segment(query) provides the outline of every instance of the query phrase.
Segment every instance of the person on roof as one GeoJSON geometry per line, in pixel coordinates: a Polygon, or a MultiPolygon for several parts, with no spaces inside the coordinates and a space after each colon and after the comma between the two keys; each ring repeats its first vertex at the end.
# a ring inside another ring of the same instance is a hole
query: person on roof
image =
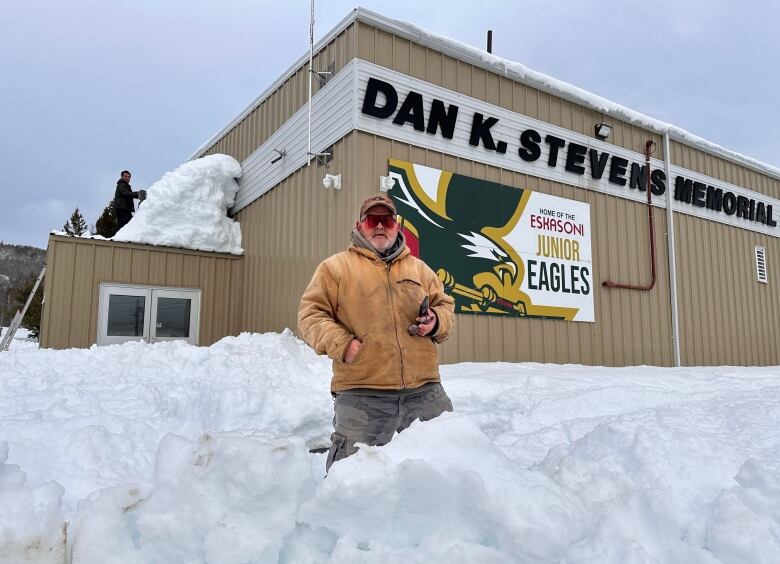
{"type": "Polygon", "coordinates": [[[385,193],[368,198],[362,203],[349,248],[324,260],[317,268],[301,299],[298,314],[298,327],[303,339],[319,354],[326,354],[332,359],[333,371],[331,390],[334,400],[334,428],[326,464],[326,472],[334,462],[357,452],[356,442],[371,445],[383,445],[416,420],[430,420],[454,408],[440,381],[437,344],[444,342],[452,333],[454,321],[454,300],[444,292],[442,283],[433,271],[422,261],[410,254],[396,217],[396,205],[385,193]]]}
{"type": "Polygon", "coordinates": [[[117,182],[113,204],[114,211],[117,221],[117,231],[125,226],[131,219],[135,209],[133,199],[139,199],[139,203],[144,200],[146,194],[144,190],[133,191],[129,183],[131,178],[131,173],[126,170],[121,172],[120,178],[117,182]]]}

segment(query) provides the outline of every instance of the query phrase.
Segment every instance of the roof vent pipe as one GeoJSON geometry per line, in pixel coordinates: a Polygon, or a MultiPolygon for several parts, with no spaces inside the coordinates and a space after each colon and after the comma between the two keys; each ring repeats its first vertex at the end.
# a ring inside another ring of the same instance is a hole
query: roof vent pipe
{"type": "Polygon", "coordinates": [[[492,34],[493,34],[492,30],[488,30],[487,33],[487,52],[492,54],[492,34]]]}

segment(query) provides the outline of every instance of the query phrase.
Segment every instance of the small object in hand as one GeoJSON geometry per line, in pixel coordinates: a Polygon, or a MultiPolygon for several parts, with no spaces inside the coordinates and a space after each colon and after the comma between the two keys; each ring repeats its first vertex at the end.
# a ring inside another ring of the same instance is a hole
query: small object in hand
{"type": "MultiPolygon", "coordinates": [[[[430,323],[431,320],[427,313],[430,303],[429,296],[425,296],[421,303],[418,314],[418,317],[424,317],[425,319],[424,324],[430,323]]],[[[418,334],[419,330],[419,324],[413,324],[408,327],[408,333],[413,336],[418,334]]]]}

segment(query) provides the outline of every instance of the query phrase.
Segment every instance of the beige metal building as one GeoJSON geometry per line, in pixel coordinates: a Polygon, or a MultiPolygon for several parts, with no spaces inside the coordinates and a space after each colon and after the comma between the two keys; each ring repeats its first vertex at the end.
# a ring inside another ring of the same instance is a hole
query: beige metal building
{"type": "Polygon", "coordinates": [[[241,256],[146,245],[52,235],[49,240],[44,288],[45,300],[41,324],[41,346],[55,348],[88,347],[95,343],[108,344],[141,338],[148,340],[165,340],[183,338],[194,344],[208,345],[227,335],[238,334],[241,330],[242,310],[243,261],[241,256]],[[108,328],[111,299],[119,301],[120,312],[129,310],[140,314],[131,327],[108,328]],[[165,313],[177,327],[176,335],[165,334],[165,313]],[[186,306],[186,320],[181,320],[182,306],[186,306]]]}
{"type": "Polygon", "coordinates": [[[455,336],[439,349],[443,362],[504,360],[607,365],[780,365],[780,280],[775,269],[780,262],[780,172],[573,88],[562,86],[504,60],[358,8],[313,47],[314,92],[309,109],[309,57],[303,57],[218,135],[201,147],[194,157],[217,153],[233,155],[245,170],[232,214],[242,227],[244,257],[54,237],[50,238],[42,344],[54,348],[112,341],[106,334],[111,285],[161,290],[200,289],[198,345],[241,331],[278,331],[295,326],[299,298],[319,260],[346,247],[360,201],[383,188],[396,200],[407,235],[460,301],[455,336]],[[605,287],[605,281],[646,287],[651,279],[651,238],[655,243],[657,274],[652,290],[605,287]],[[646,181],[650,176],[654,226],[649,234],[646,181]],[[655,142],[648,174],[644,152],[648,140],[655,142]]]}

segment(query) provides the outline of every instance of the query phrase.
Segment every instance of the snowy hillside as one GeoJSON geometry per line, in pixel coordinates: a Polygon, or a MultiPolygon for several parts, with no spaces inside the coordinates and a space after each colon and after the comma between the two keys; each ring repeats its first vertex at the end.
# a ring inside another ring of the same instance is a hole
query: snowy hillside
{"type": "Polygon", "coordinates": [[[414,424],[386,447],[364,448],[355,456],[337,463],[324,480],[324,456],[308,449],[327,445],[332,413],[329,360],[317,356],[290,333],[229,337],[206,349],[174,342],[151,345],[136,343],[85,350],[54,351],[19,345],[0,355],[0,561],[62,562],[65,535],[75,563],[224,562],[371,562],[780,563],[780,368],[611,368],[530,364],[462,364],[443,367],[443,381],[457,411],[430,422],[414,424]]]}

